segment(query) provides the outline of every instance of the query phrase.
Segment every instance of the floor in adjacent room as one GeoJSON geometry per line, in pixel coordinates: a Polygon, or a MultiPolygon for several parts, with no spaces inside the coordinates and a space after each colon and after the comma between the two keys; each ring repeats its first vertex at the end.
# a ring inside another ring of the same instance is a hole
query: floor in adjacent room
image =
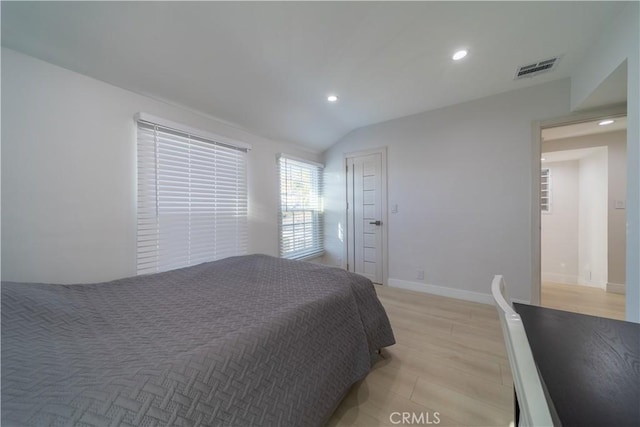
{"type": "Polygon", "coordinates": [[[541,306],[579,313],[609,318],[621,320],[625,320],[625,295],[608,292],[599,288],[575,285],[562,284],[551,282],[542,282],[541,306]]]}
{"type": "MultiPolygon", "coordinates": [[[[512,380],[497,313],[493,306],[475,303],[389,287],[376,286],[379,297],[389,316],[398,344],[382,350],[382,355],[366,378],[354,386],[331,418],[329,426],[368,426],[413,424],[471,426],[509,426],[513,418],[513,391],[512,380]],[[419,418],[402,423],[403,412],[419,418]]],[[[625,308],[624,295],[608,293],[599,289],[552,283],[544,283],[542,287],[542,306],[611,318],[624,319],[625,308]]]]}

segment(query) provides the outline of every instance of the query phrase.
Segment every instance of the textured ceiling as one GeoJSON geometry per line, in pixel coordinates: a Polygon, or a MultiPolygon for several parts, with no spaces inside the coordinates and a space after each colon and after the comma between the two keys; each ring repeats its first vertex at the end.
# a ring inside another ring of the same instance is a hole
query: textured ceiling
{"type": "Polygon", "coordinates": [[[112,84],[140,93],[203,112],[271,139],[296,143],[320,152],[352,130],[363,126],[535,84],[567,77],[580,65],[583,54],[624,5],[617,2],[45,2],[2,2],[2,45],[112,84]],[[515,67],[556,55],[563,55],[556,71],[514,82],[515,67]],[[454,63],[450,56],[459,47],[469,48],[468,58],[454,63]],[[341,99],[333,105],[325,101],[328,93],[337,93],[341,99]]]}

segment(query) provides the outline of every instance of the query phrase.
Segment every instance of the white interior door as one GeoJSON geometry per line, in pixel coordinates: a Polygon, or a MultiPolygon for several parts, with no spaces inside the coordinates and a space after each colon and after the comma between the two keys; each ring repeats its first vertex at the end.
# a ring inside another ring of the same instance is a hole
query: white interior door
{"type": "Polygon", "coordinates": [[[383,283],[384,254],[383,237],[384,228],[383,215],[386,211],[386,202],[383,190],[383,160],[382,153],[371,154],[353,157],[347,157],[347,250],[348,270],[362,275],[369,278],[373,283],[383,283]]]}

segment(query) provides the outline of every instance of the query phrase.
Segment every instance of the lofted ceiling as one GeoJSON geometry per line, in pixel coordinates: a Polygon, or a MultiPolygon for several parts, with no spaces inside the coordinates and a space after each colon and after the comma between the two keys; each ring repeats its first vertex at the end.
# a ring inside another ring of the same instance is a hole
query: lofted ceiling
{"type": "Polygon", "coordinates": [[[350,131],[367,125],[569,76],[581,63],[582,57],[624,5],[617,2],[133,2],[2,2],[2,42],[4,46],[132,91],[193,109],[272,139],[300,144],[317,152],[326,149],[350,131]],[[557,69],[546,74],[514,81],[516,67],[562,54],[557,69]],[[468,48],[469,55],[457,63],[450,58],[457,48],[468,48]],[[325,100],[330,92],[339,95],[339,101],[332,104],[325,100]]]}

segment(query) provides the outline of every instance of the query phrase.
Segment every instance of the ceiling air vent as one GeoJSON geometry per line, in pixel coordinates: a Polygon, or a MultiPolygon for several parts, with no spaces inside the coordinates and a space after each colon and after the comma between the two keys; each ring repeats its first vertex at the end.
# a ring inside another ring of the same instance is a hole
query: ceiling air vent
{"type": "Polygon", "coordinates": [[[514,79],[519,79],[527,77],[532,77],[541,73],[551,71],[556,67],[559,61],[560,57],[555,57],[548,59],[544,60],[530,64],[518,67],[516,74],[514,79]]]}

